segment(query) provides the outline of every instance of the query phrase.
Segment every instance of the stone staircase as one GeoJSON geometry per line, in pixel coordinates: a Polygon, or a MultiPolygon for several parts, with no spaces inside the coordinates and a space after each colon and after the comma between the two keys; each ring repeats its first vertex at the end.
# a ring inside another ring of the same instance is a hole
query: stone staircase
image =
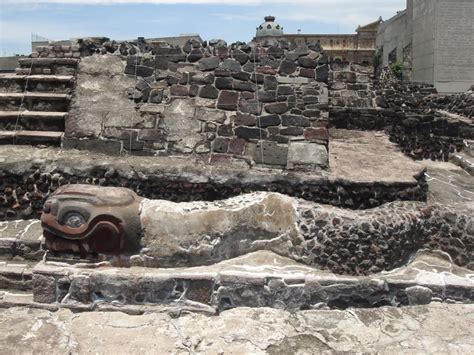
{"type": "Polygon", "coordinates": [[[71,96],[74,90],[76,69],[79,59],[73,58],[24,58],[19,61],[20,67],[16,69],[16,73],[0,75],[0,144],[31,144],[60,145],[64,132],[71,96]]]}

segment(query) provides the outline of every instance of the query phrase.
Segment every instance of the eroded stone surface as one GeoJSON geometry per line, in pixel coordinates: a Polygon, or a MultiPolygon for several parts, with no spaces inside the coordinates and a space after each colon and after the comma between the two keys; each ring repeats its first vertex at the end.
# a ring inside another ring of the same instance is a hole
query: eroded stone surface
{"type": "Polygon", "coordinates": [[[324,270],[303,265],[292,260],[267,251],[260,251],[212,265],[188,268],[147,268],[139,267],[123,268],[111,267],[106,263],[70,266],[64,263],[48,262],[37,264],[33,271],[33,293],[35,302],[55,304],[76,309],[98,305],[113,307],[158,307],[166,305],[183,310],[190,306],[213,313],[236,307],[270,307],[294,311],[305,309],[316,309],[358,307],[403,306],[429,303],[433,301],[470,303],[474,301],[474,283],[469,270],[454,265],[443,253],[419,252],[408,265],[387,273],[381,273],[365,277],[361,276],[336,275],[324,270]]]}
{"type": "Polygon", "coordinates": [[[175,319],[167,314],[153,313],[137,316],[133,316],[122,313],[110,313],[96,312],[75,314],[68,310],[61,310],[57,312],[20,308],[11,308],[0,312],[0,345],[3,352],[72,353],[169,353],[173,354],[202,353],[241,353],[264,354],[337,352],[402,353],[438,353],[469,354],[474,348],[474,310],[472,305],[460,305],[433,304],[426,306],[399,308],[361,309],[341,311],[302,311],[294,314],[274,309],[238,309],[227,311],[216,317],[210,317],[198,314],[187,314],[175,319]]]}

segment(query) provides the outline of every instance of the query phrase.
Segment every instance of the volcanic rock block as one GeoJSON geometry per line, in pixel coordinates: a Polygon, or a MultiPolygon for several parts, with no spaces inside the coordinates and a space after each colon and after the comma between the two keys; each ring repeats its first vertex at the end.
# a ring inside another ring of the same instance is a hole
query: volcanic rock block
{"type": "Polygon", "coordinates": [[[217,108],[235,111],[237,108],[239,98],[239,94],[238,92],[230,91],[225,91],[225,90],[220,93],[219,98],[217,102],[217,108]]]}
{"type": "Polygon", "coordinates": [[[279,73],[284,74],[293,74],[296,70],[297,69],[297,65],[292,61],[284,60],[281,64],[279,69],[279,73]]]}
{"type": "Polygon", "coordinates": [[[298,60],[298,64],[300,67],[314,69],[317,67],[317,62],[311,58],[309,57],[299,57],[298,60]]]}
{"type": "Polygon", "coordinates": [[[303,116],[295,115],[283,115],[281,120],[283,126],[290,126],[305,127],[309,127],[310,123],[309,119],[303,116]]]}
{"type": "Polygon", "coordinates": [[[326,63],[325,65],[321,66],[316,69],[316,80],[322,82],[326,83],[328,82],[329,72],[329,67],[326,63]]]}
{"type": "Polygon", "coordinates": [[[249,58],[248,54],[247,54],[241,50],[237,49],[235,49],[232,53],[233,58],[238,61],[241,65],[243,65],[247,62],[249,58]]]}
{"type": "Polygon", "coordinates": [[[264,130],[257,128],[252,128],[240,126],[240,127],[235,128],[235,135],[240,138],[247,139],[245,140],[256,139],[265,139],[267,136],[267,132],[264,130]]]}
{"type": "Polygon", "coordinates": [[[187,57],[187,60],[192,63],[199,61],[202,57],[203,59],[203,54],[201,50],[199,49],[193,49],[189,54],[187,57]]]}
{"type": "Polygon", "coordinates": [[[223,90],[233,90],[233,84],[234,80],[232,78],[224,77],[217,77],[215,81],[215,84],[216,88],[223,90]]]}
{"type": "Polygon", "coordinates": [[[199,96],[203,98],[215,99],[218,97],[219,93],[219,92],[214,86],[210,85],[205,85],[207,86],[202,87],[199,93],[199,96]]]}
{"type": "Polygon", "coordinates": [[[280,116],[275,114],[271,114],[273,115],[262,116],[257,119],[257,126],[263,128],[265,128],[271,126],[276,126],[280,125],[281,121],[280,116]]]}
{"type": "Polygon", "coordinates": [[[234,124],[237,126],[255,126],[256,124],[256,118],[254,115],[244,114],[243,114],[239,112],[234,117],[234,124]]]}
{"type": "Polygon", "coordinates": [[[288,111],[288,107],[286,103],[272,103],[274,104],[269,104],[265,105],[265,111],[271,114],[280,114],[284,113],[288,111]]]}
{"type": "Polygon", "coordinates": [[[231,71],[232,73],[236,73],[241,71],[241,66],[239,62],[233,59],[226,59],[221,63],[220,67],[221,69],[225,69],[231,71]]]}
{"type": "Polygon", "coordinates": [[[203,58],[199,60],[199,70],[204,71],[213,70],[218,67],[220,62],[218,57],[209,57],[207,58],[203,58]]]}

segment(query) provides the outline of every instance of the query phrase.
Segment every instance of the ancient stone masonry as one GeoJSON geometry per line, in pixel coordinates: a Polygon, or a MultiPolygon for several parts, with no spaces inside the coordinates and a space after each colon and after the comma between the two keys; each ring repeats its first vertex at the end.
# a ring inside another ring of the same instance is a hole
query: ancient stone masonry
{"type": "Polygon", "coordinates": [[[333,64],[330,74],[329,85],[329,102],[331,110],[341,108],[375,108],[375,95],[373,81],[373,68],[370,66],[363,66],[354,64],[346,65],[341,65],[333,64]]]}
{"type": "Polygon", "coordinates": [[[268,47],[260,47],[255,44],[236,43],[228,46],[221,40],[202,44],[198,41],[191,41],[183,47],[174,47],[161,42],[145,44],[140,42],[126,51],[107,42],[103,43],[94,50],[100,53],[114,52],[114,55],[101,54],[83,58],[80,65],[76,92],[66,130],[65,147],[94,149],[118,154],[123,150],[142,155],[201,155],[204,160],[226,160],[242,157],[252,163],[302,169],[327,168],[327,110],[328,96],[327,83],[329,72],[326,56],[306,46],[290,48],[285,41],[268,47]],[[310,152],[310,159],[301,155],[303,149],[310,152]]]}
{"type": "Polygon", "coordinates": [[[358,81],[357,66],[353,65],[340,71],[334,70],[329,92],[330,100],[330,126],[337,128],[372,130],[384,130],[389,134],[392,141],[398,144],[403,152],[414,159],[448,160],[451,154],[462,150],[465,146],[464,140],[472,140],[474,136],[474,128],[471,118],[472,96],[470,92],[456,96],[450,96],[438,95],[435,89],[430,85],[415,83],[404,83],[397,80],[388,80],[382,79],[374,82],[369,69],[365,69],[364,80],[369,78],[369,83],[363,85],[355,84],[349,84],[358,81]],[[451,115],[450,112],[463,115],[464,116],[451,115]]]}

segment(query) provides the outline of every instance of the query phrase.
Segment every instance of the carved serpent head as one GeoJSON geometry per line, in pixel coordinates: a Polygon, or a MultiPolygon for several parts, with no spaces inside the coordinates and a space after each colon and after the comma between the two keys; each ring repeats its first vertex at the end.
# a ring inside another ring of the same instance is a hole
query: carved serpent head
{"type": "Polygon", "coordinates": [[[47,200],[44,205],[41,221],[48,250],[55,252],[68,252],[79,253],[83,256],[89,253],[98,253],[112,255],[128,254],[139,250],[141,234],[140,211],[140,203],[142,199],[129,189],[116,187],[99,187],[91,185],[78,185],[62,185],[47,200]]]}

